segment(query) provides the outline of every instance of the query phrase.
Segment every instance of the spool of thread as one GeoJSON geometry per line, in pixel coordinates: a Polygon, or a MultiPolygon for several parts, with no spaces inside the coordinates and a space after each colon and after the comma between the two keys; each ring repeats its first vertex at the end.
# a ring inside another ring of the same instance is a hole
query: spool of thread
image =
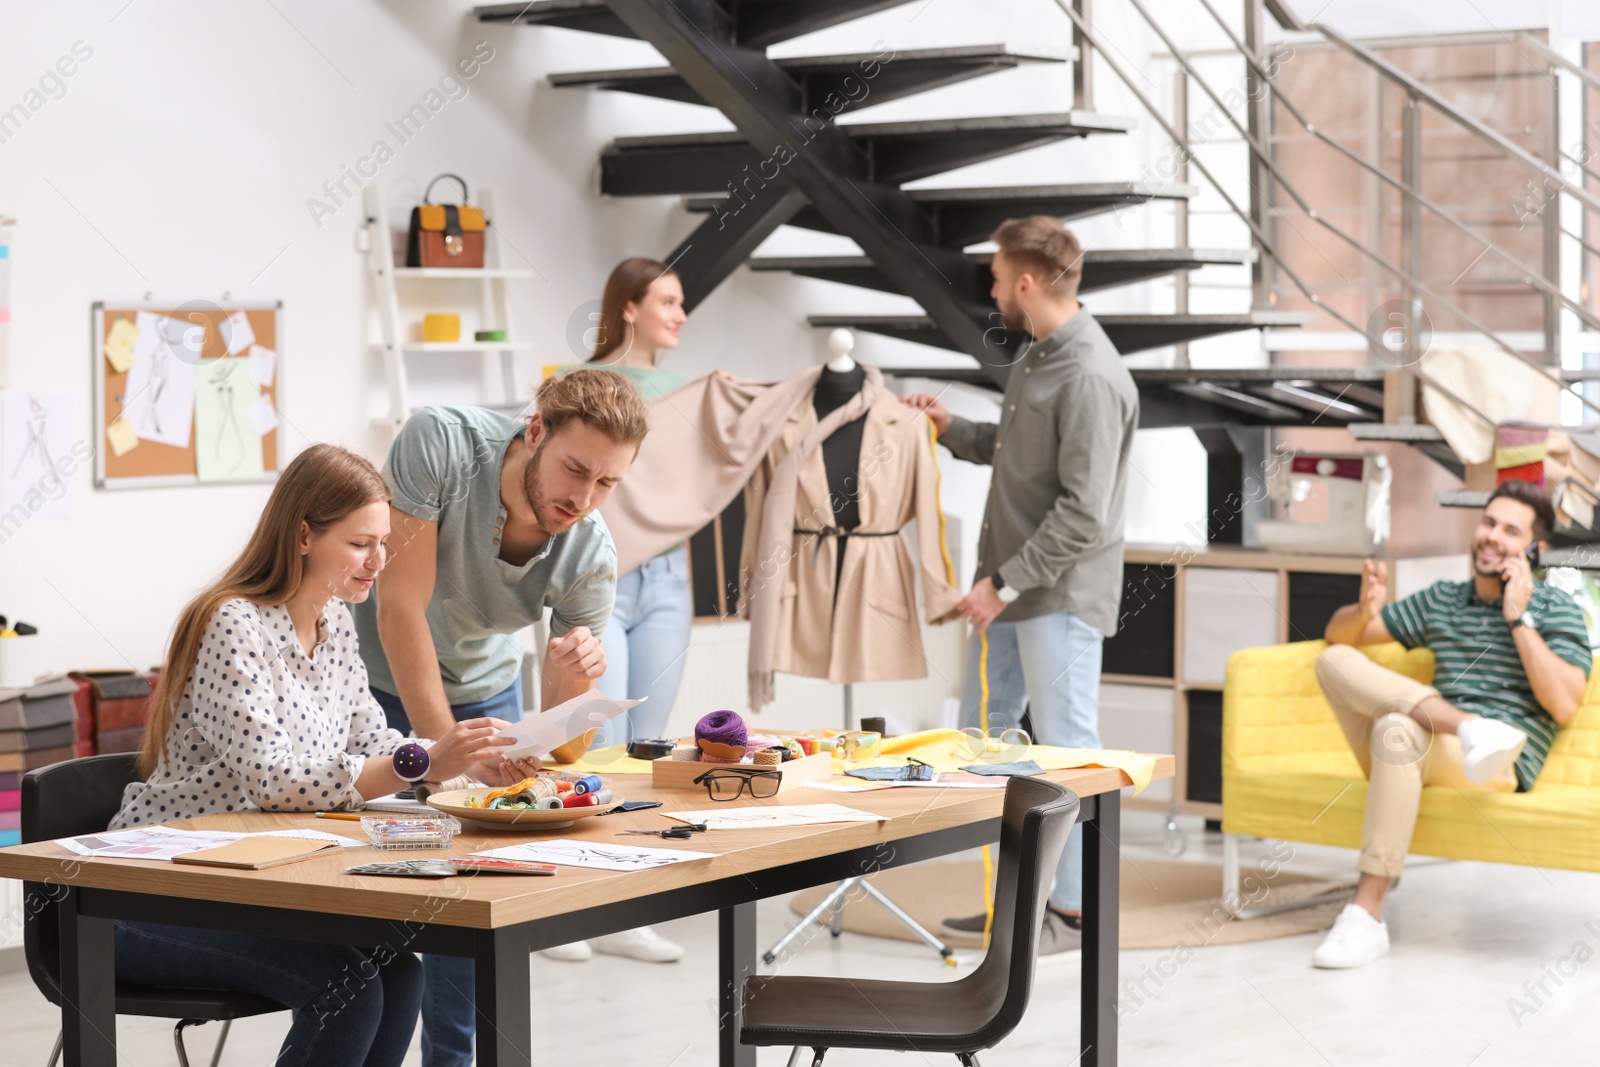
{"type": "Polygon", "coordinates": [[[807,757],[820,749],[814,747],[814,739],[807,736],[802,736],[795,739],[807,757]]]}
{"type": "Polygon", "coordinates": [[[567,781],[556,781],[555,783],[557,794],[564,795],[573,791],[574,787],[574,783],[567,781]]]}
{"type": "Polygon", "coordinates": [[[886,736],[886,718],[879,716],[870,716],[860,718],[861,731],[877,733],[881,738],[886,736]]]}
{"type": "Polygon", "coordinates": [[[701,756],[700,750],[695,747],[682,747],[674,749],[669,758],[674,761],[695,762],[699,761],[701,756]]]}
{"type": "Polygon", "coordinates": [[[782,762],[782,753],[776,749],[767,748],[756,751],[751,758],[754,765],[766,767],[777,766],[782,762]]]}
{"type": "Polygon", "coordinates": [[[597,775],[587,775],[574,783],[573,792],[581,794],[598,792],[603,786],[602,779],[597,775]]]}
{"type": "Polygon", "coordinates": [[[436,794],[462,789],[472,788],[472,780],[467,776],[463,775],[441,783],[418,782],[414,788],[416,797],[419,802],[426,802],[429,796],[436,794]]]}
{"type": "Polygon", "coordinates": [[[568,792],[561,797],[562,806],[568,808],[594,806],[596,802],[595,794],[587,793],[568,792]]]}
{"type": "Polygon", "coordinates": [[[695,728],[696,745],[702,751],[702,759],[709,762],[738,762],[744,757],[749,743],[748,729],[742,717],[729,709],[707,714],[698,721],[695,728]]]}
{"type": "Polygon", "coordinates": [[[556,797],[558,790],[557,785],[553,780],[546,778],[536,778],[532,786],[525,792],[532,794],[532,799],[539,800],[556,797]]]}
{"type": "Polygon", "coordinates": [[[537,801],[534,806],[536,810],[561,810],[564,806],[563,801],[557,796],[552,795],[543,798],[537,801]]]}
{"type": "Polygon", "coordinates": [[[602,789],[592,794],[595,804],[599,806],[603,806],[613,803],[615,797],[611,789],[602,789]]]}

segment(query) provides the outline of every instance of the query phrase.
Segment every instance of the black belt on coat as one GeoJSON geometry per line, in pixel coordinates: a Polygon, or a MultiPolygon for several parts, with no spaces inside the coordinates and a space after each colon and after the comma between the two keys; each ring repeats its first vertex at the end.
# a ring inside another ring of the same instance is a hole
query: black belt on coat
{"type": "Polygon", "coordinates": [[[870,538],[898,536],[899,531],[876,532],[865,532],[845,529],[837,526],[829,526],[815,530],[811,530],[795,527],[791,532],[796,536],[812,536],[818,539],[814,550],[812,568],[816,569],[820,561],[820,550],[824,537],[834,537],[839,539],[841,543],[852,537],[863,538],[870,538]]]}

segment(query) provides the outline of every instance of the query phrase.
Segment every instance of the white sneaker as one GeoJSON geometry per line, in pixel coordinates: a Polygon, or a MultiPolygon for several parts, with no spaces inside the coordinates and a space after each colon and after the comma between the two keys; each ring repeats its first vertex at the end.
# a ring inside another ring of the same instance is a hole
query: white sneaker
{"type": "Polygon", "coordinates": [[[1463,769],[1466,776],[1479,786],[1485,786],[1498,778],[1515,763],[1523,748],[1528,736],[1524,731],[1506,723],[1484,717],[1466,720],[1458,728],[1458,737],[1463,750],[1463,769]]]}
{"type": "Polygon", "coordinates": [[[1387,924],[1372,917],[1366,909],[1350,902],[1344,907],[1327,936],[1313,954],[1313,965],[1318,968],[1341,969],[1360,967],[1385,955],[1390,950],[1387,924]]]}
{"type": "Polygon", "coordinates": [[[601,953],[626,957],[647,962],[676,962],[684,956],[684,949],[679,945],[669,941],[655,932],[652,927],[646,926],[631,930],[594,938],[594,948],[601,953]]]}
{"type": "Polygon", "coordinates": [[[588,941],[579,941],[562,945],[554,946],[541,950],[541,954],[547,958],[567,962],[582,962],[590,960],[594,954],[588,941]]]}

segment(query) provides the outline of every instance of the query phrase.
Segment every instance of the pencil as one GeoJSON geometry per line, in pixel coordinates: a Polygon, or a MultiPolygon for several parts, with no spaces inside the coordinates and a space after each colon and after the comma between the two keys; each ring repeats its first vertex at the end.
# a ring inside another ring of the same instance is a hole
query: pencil
{"type": "Polygon", "coordinates": [[[339,819],[341,820],[358,821],[364,816],[360,813],[348,812],[315,812],[317,818],[339,819]]]}

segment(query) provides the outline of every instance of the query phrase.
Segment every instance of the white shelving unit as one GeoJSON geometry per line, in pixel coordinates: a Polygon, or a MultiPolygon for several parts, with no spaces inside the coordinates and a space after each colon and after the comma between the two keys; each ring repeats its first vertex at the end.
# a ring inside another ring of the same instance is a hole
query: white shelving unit
{"type": "Polygon", "coordinates": [[[388,412],[373,419],[375,424],[396,432],[415,408],[410,393],[407,358],[459,353],[480,354],[485,361],[485,379],[498,384],[480,403],[485,407],[514,412],[526,406],[528,393],[516,359],[517,353],[532,351],[532,343],[515,341],[507,290],[509,281],[533,278],[533,270],[504,267],[502,243],[493,224],[495,216],[493,193],[483,189],[477,193],[478,204],[490,220],[485,243],[484,268],[414,268],[399,266],[380,187],[371,183],[364,188],[365,236],[363,247],[373,281],[381,337],[372,346],[382,353],[387,387],[388,412]],[[453,343],[429,343],[412,339],[427,308],[419,302],[430,293],[430,283],[452,286],[476,285],[478,289],[478,318],[476,324],[463,322],[463,337],[475,330],[505,330],[506,341],[486,342],[464,340],[453,343]]]}

